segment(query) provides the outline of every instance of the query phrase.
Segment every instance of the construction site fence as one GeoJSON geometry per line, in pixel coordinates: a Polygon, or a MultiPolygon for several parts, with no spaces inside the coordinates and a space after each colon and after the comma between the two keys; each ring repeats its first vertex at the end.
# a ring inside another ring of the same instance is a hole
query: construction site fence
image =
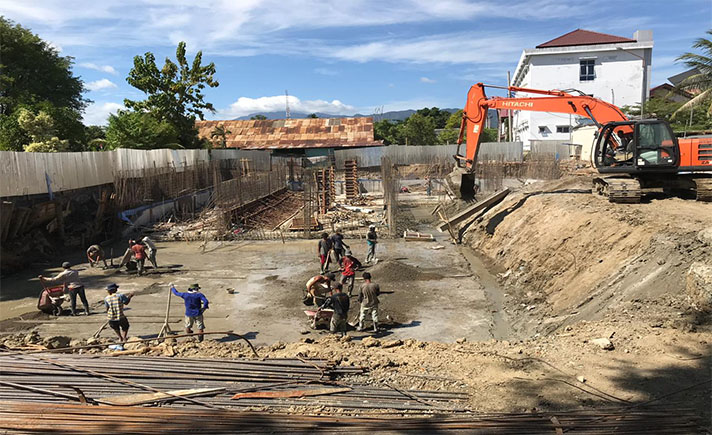
{"type": "Polygon", "coordinates": [[[552,158],[556,160],[566,160],[579,159],[581,156],[582,146],[574,144],[568,143],[568,141],[546,140],[532,140],[530,147],[530,156],[535,159],[540,158],[552,158]]]}
{"type": "Polygon", "coordinates": [[[215,204],[222,208],[235,208],[275,193],[286,188],[286,168],[282,165],[273,167],[273,170],[268,172],[257,172],[246,175],[238,176],[232,179],[218,183],[214,188],[214,198],[215,204]]]}
{"type": "MultiPolygon", "coordinates": [[[[458,144],[451,145],[422,145],[418,146],[404,145],[394,145],[353,149],[338,150],[334,152],[337,169],[343,169],[345,160],[357,159],[359,167],[379,167],[381,163],[381,158],[386,157],[395,165],[455,163],[453,157],[458,151],[458,144]]],[[[522,142],[488,142],[480,144],[480,149],[478,156],[480,160],[493,160],[513,162],[522,162],[524,153],[522,142]]],[[[461,153],[465,152],[464,143],[461,148],[461,153]]]]}
{"type": "Polygon", "coordinates": [[[269,171],[272,164],[270,150],[252,150],[219,149],[209,150],[174,150],[166,149],[148,150],[118,149],[113,151],[93,152],[40,153],[26,152],[0,151],[0,172],[4,178],[0,186],[0,197],[22,196],[77,189],[112,183],[118,173],[137,173],[149,169],[171,168],[177,172],[215,160],[242,160],[249,161],[250,170],[261,171],[269,171]]]}

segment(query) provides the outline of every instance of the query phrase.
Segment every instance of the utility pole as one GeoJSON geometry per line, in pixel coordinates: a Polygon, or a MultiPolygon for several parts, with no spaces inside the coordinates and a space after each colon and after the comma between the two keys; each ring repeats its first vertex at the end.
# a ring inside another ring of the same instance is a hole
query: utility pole
{"type": "MultiPolygon", "coordinates": [[[[513,142],[512,123],[513,111],[510,109],[508,109],[508,142],[513,142]]],[[[512,97],[512,94],[509,88],[511,87],[511,74],[509,70],[507,72],[507,82],[508,88],[507,93],[507,97],[510,98],[512,97]]]]}
{"type": "Polygon", "coordinates": [[[648,75],[647,72],[647,64],[645,56],[645,49],[643,49],[643,57],[631,51],[624,49],[620,47],[616,47],[617,50],[620,50],[630,54],[631,55],[638,58],[642,60],[642,80],[641,103],[641,107],[640,120],[645,118],[644,114],[645,114],[644,104],[645,104],[647,99],[647,95],[646,88],[648,75]]]}
{"type": "Polygon", "coordinates": [[[291,115],[289,105],[289,99],[288,90],[285,90],[286,111],[286,119],[291,119],[291,115]]]}

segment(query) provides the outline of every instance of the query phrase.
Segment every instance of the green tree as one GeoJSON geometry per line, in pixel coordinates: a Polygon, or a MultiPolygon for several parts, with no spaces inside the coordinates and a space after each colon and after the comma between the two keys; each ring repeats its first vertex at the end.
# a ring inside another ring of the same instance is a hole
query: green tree
{"type": "Polygon", "coordinates": [[[174,125],[166,121],[159,120],[153,114],[123,110],[109,117],[108,126],[106,130],[106,145],[108,149],[123,148],[146,149],[167,148],[180,148],[178,131],[174,125]]]}
{"type": "Polygon", "coordinates": [[[258,114],[251,117],[250,120],[267,120],[267,117],[264,115],[258,114]]]}
{"type": "Polygon", "coordinates": [[[374,122],[374,138],[378,140],[383,140],[385,145],[396,144],[400,144],[404,143],[403,134],[403,123],[400,121],[382,120],[374,122]]]}
{"type": "Polygon", "coordinates": [[[31,31],[0,16],[0,149],[20,151],[31,140],[18,125],[18,117],[22,108],[36,114],[43,112],[52,119],[55,136],[68,140],[70,150],[82,150],[85,142],[84,127],[81,121],[81,113],[90,101],[83,98],[84,87],[82,81],[72,73],[73,58],[60,56],[56,50],[31,31]]]}
{"type": "MultiPolygon", "coordinates": [[[[463,110],[459,110],[449,115],[444,127],[443,131],[438,134],[438,143],[443,144],[456,144],[459,137],[459,134],[463,110]]],[[[466,136],[462,139],[464,140],[466,136]]]]}
{"type": "MultiPolygon", "coordinates": [[[[699,38],[694,42],[693,47],[701,50],[701,53],[688,52],[678,57],[677,61],[683,61],[689,68],[695,68],[698,72],[684,80],[678,86],[679,89],[697,94],[696,96],[676,110],[673,116],[677,116],[685,112],[689,112],[690,108],[698,104],[710,104],[707,108],[707,113],[712,114],[712,40],[704,38],[699,38]]],[[[705,33],[712,36],[712,28],[705,33]]]]}
{"type": "Polygon", "coordinates": [[[211,139],[219,138],[220,142],[221,148],[227,148],[227,135],[233,133],[228,129],[223,126],[216,126],[211,132],[211,139]]]}
{"type": "Polygon", "coordinates": [[[45,112],[41,111],[36,115],[27,109],[21,108],[18,112],[17,121],[21,129],[25,131],[30,138],[30,143],[23,150],[30,152],[56,152],[68,150],[68,141],[59,139],[55,133],[54,122],[51,116],[45,112]]]}
{"type": "Polygon", "coordinates": [[[206,87],[216,87],[220,85],[214,78],[215,66],[212,62],[207,65],[202,65],[202,52],[198,51],[190,65],[186,56],[186,42],[179,42],[176,51],[176,63],[167,57],[162,68],[158,69],[153,53],[148,52],[143,56],[135,56],[134,65],[127,78],[127,82],[147,95],[147,99],[140,101],[124,100],[125,106],[138,112],[148,112],[159,124],[170,123],[177,133],[180,144],[187,148],[197,148],[205,145],[199,138],[195,123],[196,118],[204,119],[203,111],[215,112],[213,105],[205,100],[203,92],[206,87]]]}
{"type": "Polygon", "coordinates": [[[432,117],[428,117],[418,113],[412,115],[405,121],[403,129],[403,136],[407,145],[432,145],[437,143],[437,140],[435,132],[435,122],[432,117]]]}
{"type": "MultiPolygon", "coordinates": [[[[700,131],[712,128],[712,116],[702,107],[691,106],[686,109],[682,109],[684,102],[675,102],[663,97],[654,97],[646,101],[645,106],[645,112],[648,116],[668,121],[674,132],[679,133],[687,131],[700,131]],[[674,115],[679,112],[678,116],[674,115]]],[[[621,110],[627,115],[636,116],[640,115],[640,106],[624,106],[621,110]]]]}
{"type": "Polygon", "coordinates": [[[314,119],[319,118],[317,114],[316,113],[312,113],[307,116],[307,118],[309,118],[314,119]]]}
{"type": "Polygon", "coordinates": [[[441,110],[435,106],[431,108],[424,108],[417,111],[416,113],[423,116],[431,118],[434,122],[435,128],[440,129],[445,128],[446,124],[450,117],[451,113],[447,111],[441,110]]]}

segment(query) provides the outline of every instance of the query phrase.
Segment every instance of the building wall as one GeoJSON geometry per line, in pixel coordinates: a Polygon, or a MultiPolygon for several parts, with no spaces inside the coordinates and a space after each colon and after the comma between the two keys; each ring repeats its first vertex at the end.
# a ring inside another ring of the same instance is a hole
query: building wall
{"type": "MultiPolygon", "coordinates": [[[[575,89],[621,107],[628,105],[639,105],[645,88],[646,96],[650,85],[649,75],[644,71],[642,58],[636,56],[647,57],[646,66],[649,71],[652,48],[626,48],[629,52],[615,49],[618,44],[611,44],[609,48],[603,49],[599,46],[589,46],[589,50],[575,50],[579,47],[564,47],[565,51],[550,53],[533,51],[525,62],[529,63],[528,71],[521,80],[517,80],[516,86],[547,90],[554,89],[575,89]],[[580,81],[580,63],[581,59],[591,59],[595,61],[594,67],[595,79],[590,81],[580,81]]],[[[557,133],[557,126],[576,126],[576,117],[565,114],[541,112],[517,112],[515,116],[515,140],[524,142],[526,147],[534,140],[571,140],[571,133],[566,132],[557,133]],[[544,127],[542,132],[539,127],[544,127]]],[[[527,96],[520,92],[517,97],[527,96]]]]}

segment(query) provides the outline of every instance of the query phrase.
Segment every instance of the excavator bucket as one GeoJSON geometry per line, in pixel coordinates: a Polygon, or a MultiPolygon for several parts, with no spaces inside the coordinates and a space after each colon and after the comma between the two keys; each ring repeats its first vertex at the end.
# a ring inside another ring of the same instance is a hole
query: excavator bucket
{"type": "Polygon", "coordinates": [[[460,199],[467,200],[473,200],[476,192],[475,174],[470,172],[465,168],[455,167],[453,171],[447,176],[447,182],[451,189],[460,199]]]}

